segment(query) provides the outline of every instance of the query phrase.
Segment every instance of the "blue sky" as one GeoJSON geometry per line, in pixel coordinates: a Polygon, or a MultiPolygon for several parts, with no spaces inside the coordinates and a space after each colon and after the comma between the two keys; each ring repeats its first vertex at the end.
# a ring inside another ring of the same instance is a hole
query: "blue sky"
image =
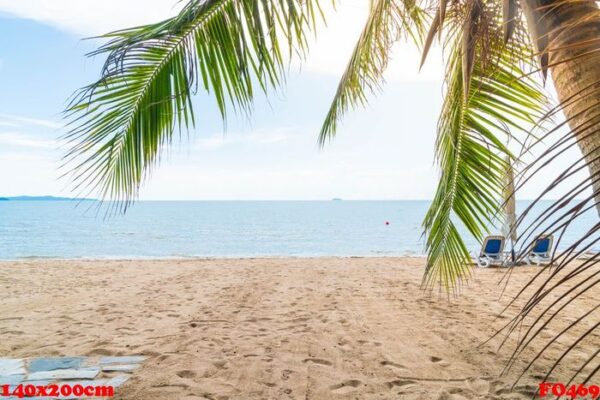
{"type": "MultiPolygon", "coordinates": [[[[437,116],[441,105],[442,85],[441,55],[436,50],[422,73],[417,72],[418,57],[417,50],[401,44],[395,52],[384,93],[372,100],[368,108],[354,112],[345,119],[336,140],[321,150],[316,144],[317,134],[366,13],[366,0],[345,0],[329,21],[327,29],[320,34],[307,61],[301,66],[294,63],[287,87],[267,100],[258,98],[252,118],[229,120],[226,134],[214,104],[207,96],[198,96],[195,106],[198,116],[196,130],[173,146],[141,191],[141,199],[328,199],[335,197],[350,199],[427,199],[432,197],[437,179],[433,151],[437,116]]],[[[64,151],[57,140],[63,132],[61,114],[68,98],[76,89],[97,78],[102,59],[91,60],[84,56],[100,42],[81,39],[116,29],[158,20],[176,12],[173,0],[0,0],[0,149],[0,195],[70,195],[68,181],[60,178],[60,158],[64,151]]]]}

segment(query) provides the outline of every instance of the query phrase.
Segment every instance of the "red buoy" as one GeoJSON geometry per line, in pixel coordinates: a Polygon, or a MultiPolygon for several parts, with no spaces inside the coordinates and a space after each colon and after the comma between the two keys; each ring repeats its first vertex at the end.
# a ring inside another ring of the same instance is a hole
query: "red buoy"
{"type": "Polygon", "coordinates": [[[385,225],[390,225],[390,222],[389,221],[385,221],[385,225]]]}

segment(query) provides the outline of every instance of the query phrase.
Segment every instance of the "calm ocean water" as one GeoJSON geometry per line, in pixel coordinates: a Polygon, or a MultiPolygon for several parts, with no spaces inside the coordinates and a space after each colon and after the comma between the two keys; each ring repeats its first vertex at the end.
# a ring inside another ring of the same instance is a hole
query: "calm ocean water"
{"type": "MultiPolygon", "coordinates": [[[[424,248],[421,223],[429,205],[429,201],[365,201],[273,202],[250,201],[246,202],[138,202],[124,215],[117,215],[107,219],[87,202],[76,206],[75,202],[39,201],[0,201],[0,259],[14,259],[31,257],[54,258],[132,258],[209,257],[296,256],[351,256],[422,255],[424,248]]],[[[581,235],[595,218],[593,214],[589,219],[581,219],[568,234],[566,240],[581,235]]],[[[478,249],[478,243],[470,238],[467,245],[474,251],[478,249]]],[[[522,209],[527,202],[519,202],[518,208],[522,209]]]]}

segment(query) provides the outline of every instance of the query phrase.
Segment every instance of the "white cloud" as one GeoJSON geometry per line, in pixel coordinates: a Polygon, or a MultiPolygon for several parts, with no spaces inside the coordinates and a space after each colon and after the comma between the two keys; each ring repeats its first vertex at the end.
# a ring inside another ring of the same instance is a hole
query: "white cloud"
{"type": "MultiPolygon", "coordinates": [[[[17,163],[23,163],[16,168],[20,171],[22,166],[28,166],[44,164],[48,169],[54,170],[53,160],[48,159],[48,157],[39,154],[23,153],[0,153],[0,169],[5,170],[14,169],[17,163]]],[[[9,178],[19,180],[20,176],[17,174],[5,174],[4,178],[9,178]]],[[[3,183],[2,187],[8,186],[3,183]]]]}
{"type": "MultiPolygon", "coordinates": [[[[311,50],[304,68],[309,71],[341,77],[364,25],[368,14],[368,1],[361,0],[347,1],[340,2],[335,12],[328,11],[327,26],[320,29],[311,50]]],[[[385,76],[386,81],[403,82],[428,81],[442,81],[444,74],[442,54],[440,48],[434,45],[430,51],[427,62],[420,72],[419,67],[421,53],[417,47],[407,42],[399,42],[394,49],[385,76]]]]}
{"type": "MultiPolygon", "coordinates": [[[[186,1],[166,0],[22,0],[0,0],[0,10],[16,16],[48,24],[83,37],[95,36],[115,30],[163,20],[176,14],[186,1]]],[[[325,9],[327,17],[327,25],[320,28],[305,65],[301,68],[307,71],[339,77],[343,71],[366,19],[368,8],[368,0],[346,0],[338,3],[335,11],[330,7],[325,9]]],[[[429,61],[419,74],[418,67],[420,55],[416,47],[406,44],[399,44],[394,55],[385,78],[390,81],[441,81],[443,74],[441,54],[438,49],[432,48],[429,61]]]]}
{"type": "Polygon", "coordinates": [[[58,144],[54,141],[23,134],[18,132],[0,132],[0,144],[7,146],[14,146],[34,148],[56,149],[58,144]]]}
{"type": "Polygon", "coordinates": [[[238,200],[243,199],[266,200],[324,200],[339,197],[349,200],[354,199],[425,199],[430,197],[433,189],[435,172],[432,167],[419,167],[412,170],[364,168],[352,168],[343,163],[332,163],[324,160],[309,166],[296,166],[258,167],[250,165],[243,169],[221,165],[205,165],[200,168],[191,169],[180,165],[165,165],[156,172],[143,188],[141,198],[148,200],[170,200],[174,199],[193,200],[238,200]]]}
{"type": "Polygon", "coordinates": [[[4,121],[0,120],[0,127],[10,127],[12,128],[21,126],[21,125],[15,122],[8,121],[4,121]]]}
{"type": "Polygon", "coordinates": [[[57,168],[60,157],[58,152],[59,144],[55,138],[58,134],[57,129],[62,125],[52,120],[23,116],[0,114],[0,170],[15,172],[0,174],[0,186],[4,191],[4,195],[39,194],[60,194],[56,180],[58,176],[57,168]]]}
{"type": "Polygon", "coordinates": [[[217,133],[207,137],[202,137],[198,139],[194,140],[194,148],[201,150],[220,148],[227,145],[238,144],[257,144],[262,145],[269,144],[273,144],[285,142],[293,138],[297,131],[291,128],[281,128],[283,129],[271,130],[259,130],[247,132],[239,132],[217,133]]]}
{"type": "Polygon", "coordinates": [[[0,143],[4,146],[13,146],[29,148],[46,149],[57,149],[59,143],[48,136],[49,131],[56,137],[56,131],[63,125],[53,120],[24,116],[5,114],[0,113],[0,128],[6,128],[0,131],[0,143]]]}
{"type": "Polygon", "coordinates": [[[3,191],[0,195],[7,196],[14,196],[26,194],[33,195],[44,195],[48,194],[57,195],[61,195],[60,187],[57,183],[57,179],[58,175],[56,167],[56,160],[45,155],[29,152],[18,153],[0,153],[0,170],[5,171],[19,171],[15,173],[4,173],[0,174],[0,187],[3,191]]]}
{"type": "Polygon", "coordinates": [[[29,19],[55,26],[61,29],[69,31],[81,36],[94,36],[118,29],[159,21],[174,15],[184,3],[176,0],[17,0],[0,0],[0,10],[18,17],[29,19]]]}
{"type": "Polygon", "coordinates": [[[44,119],[13,115],[5,114],[0,114],[0,126],[9,126],[16,127],[26,125],[30,125],[37,126],[54,129],[58,129],[64,126],[62,124],[53,120],[44,119]]]}

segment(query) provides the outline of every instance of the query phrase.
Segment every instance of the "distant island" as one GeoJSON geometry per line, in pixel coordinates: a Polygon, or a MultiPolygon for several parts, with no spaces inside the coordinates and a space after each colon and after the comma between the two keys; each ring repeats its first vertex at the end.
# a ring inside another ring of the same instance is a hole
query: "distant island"
{"type": "Polygon", "coordinates": [[[15,196],[13,197],[0,197],[0,201],[97,201],[96,199],[84,198],[72,198],[66,197],[44,196],[15,196]]]}

